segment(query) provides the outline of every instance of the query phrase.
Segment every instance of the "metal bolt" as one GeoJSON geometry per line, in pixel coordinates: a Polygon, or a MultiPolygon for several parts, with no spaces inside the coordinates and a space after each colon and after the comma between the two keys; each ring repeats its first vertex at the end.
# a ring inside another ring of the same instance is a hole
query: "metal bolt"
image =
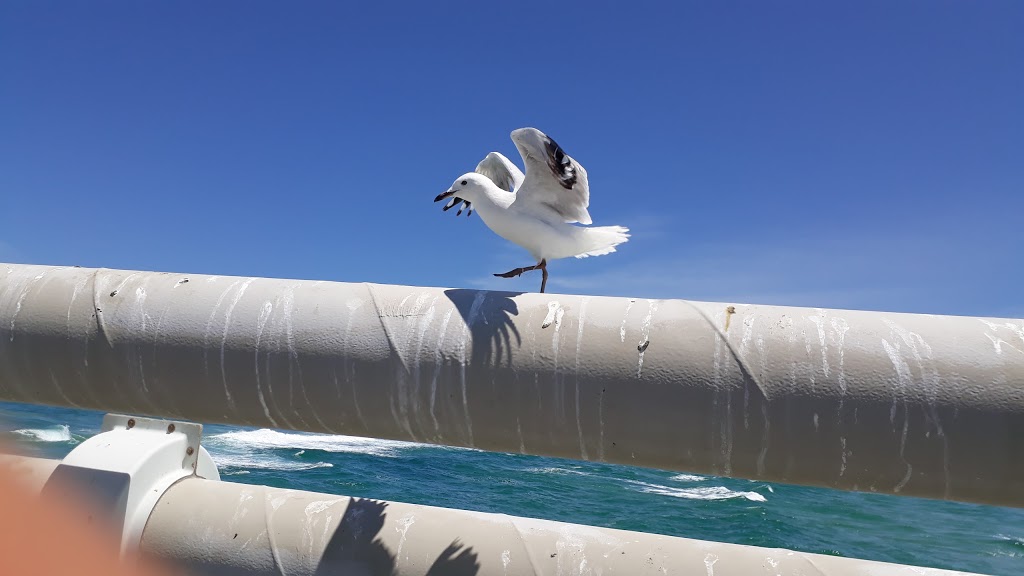
{"type": "Polygon", "coordinates": [[[192,447],[188,447],[186,451],[187,455],[191,456],[194,452],[194,450],[192,447]]]}
{"type": "Polygon", "coordinates": [[[175,430],[175,425],[172,423],[167,426],[167,433],[169,434],[174,432],[175,430]]]}
{"type": "Polygon", "coordinates": [[[134,427],[136,423],[134,419],[132,418],[127,421],[127,428],[130,429],[134,427]]]}

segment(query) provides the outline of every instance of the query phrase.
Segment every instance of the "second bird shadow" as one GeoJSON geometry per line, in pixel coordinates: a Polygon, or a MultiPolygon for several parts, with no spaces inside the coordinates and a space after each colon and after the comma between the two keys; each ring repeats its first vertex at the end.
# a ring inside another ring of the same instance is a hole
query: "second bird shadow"
{"type": "Polygon", "coordinates": [[[465,289],[447,289],[444,293],[451,301],[470,330],[472,341],[472,362],[497,365],[504,363],[510,366],[513,349],[521,346],[521,337],[512,318],[520,313],[513,298],[522,292],[503,292],[465,289]]]}

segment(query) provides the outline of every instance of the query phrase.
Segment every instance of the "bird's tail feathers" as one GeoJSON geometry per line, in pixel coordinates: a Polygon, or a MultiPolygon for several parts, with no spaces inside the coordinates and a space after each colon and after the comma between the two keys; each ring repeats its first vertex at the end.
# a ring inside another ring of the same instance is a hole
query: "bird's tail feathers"
{"type": "Polygon", "coordinates": [[[621,226],[605,226],[601,227],[592,227],[580,229],[586,240],[586,246],[585,251],[574,256],[577,258],[583,258],[591,256],[598,256],[608,254],[616,251],[616,246],[627,241],[630,236],[628,228],[621,226]]]}

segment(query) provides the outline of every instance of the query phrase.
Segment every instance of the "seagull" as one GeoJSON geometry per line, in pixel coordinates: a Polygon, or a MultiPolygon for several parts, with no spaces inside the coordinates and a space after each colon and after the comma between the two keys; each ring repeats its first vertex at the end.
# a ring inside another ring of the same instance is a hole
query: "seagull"
{"type": "Polygon", "coordinates": [[[493,232],[529,252],[537,264],[493,275],[511,279],[531,270],[542,270],[541,293],[545,292],[548,277],[547,264],[549,260],[571,257],[581,258],[609,254],[630,237],[628,228],[618,226],[584,227],[573,224],[591,225],[592,219],[588,212],[590,194],[586,170],[552,139],[539,130],[528,127],[512,131],[510,135],[524,161],[526,174],[501,153],[491,152],[478,164],[474,172],[464,174],[454,181],[450,188],[436,197],[435,202],[450,198],[443,211],[461,203],[457,216],[465,209],[468,217],[475,210],[493,232]]]}

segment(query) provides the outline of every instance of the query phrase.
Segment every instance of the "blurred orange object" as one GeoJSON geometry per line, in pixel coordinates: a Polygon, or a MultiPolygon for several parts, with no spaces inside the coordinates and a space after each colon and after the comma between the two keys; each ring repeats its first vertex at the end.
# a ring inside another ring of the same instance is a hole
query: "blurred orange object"
{"type": "Polygon", "coordinates": [[[30,479],[31,474],[8,461],[0,462],[0,576],[65,576],[69,575],[104,576],[167,576],[178,574],[150,559],[144,559],[136,555],[122,560],[119,556],[119,535],[102,521],[103,510],[90,510],[89,503],[83,499],[71,499],[39,495],[39,483],[30,479]],[[95,519],[91,522],[81,520],[87,518],[95,519]]]}

